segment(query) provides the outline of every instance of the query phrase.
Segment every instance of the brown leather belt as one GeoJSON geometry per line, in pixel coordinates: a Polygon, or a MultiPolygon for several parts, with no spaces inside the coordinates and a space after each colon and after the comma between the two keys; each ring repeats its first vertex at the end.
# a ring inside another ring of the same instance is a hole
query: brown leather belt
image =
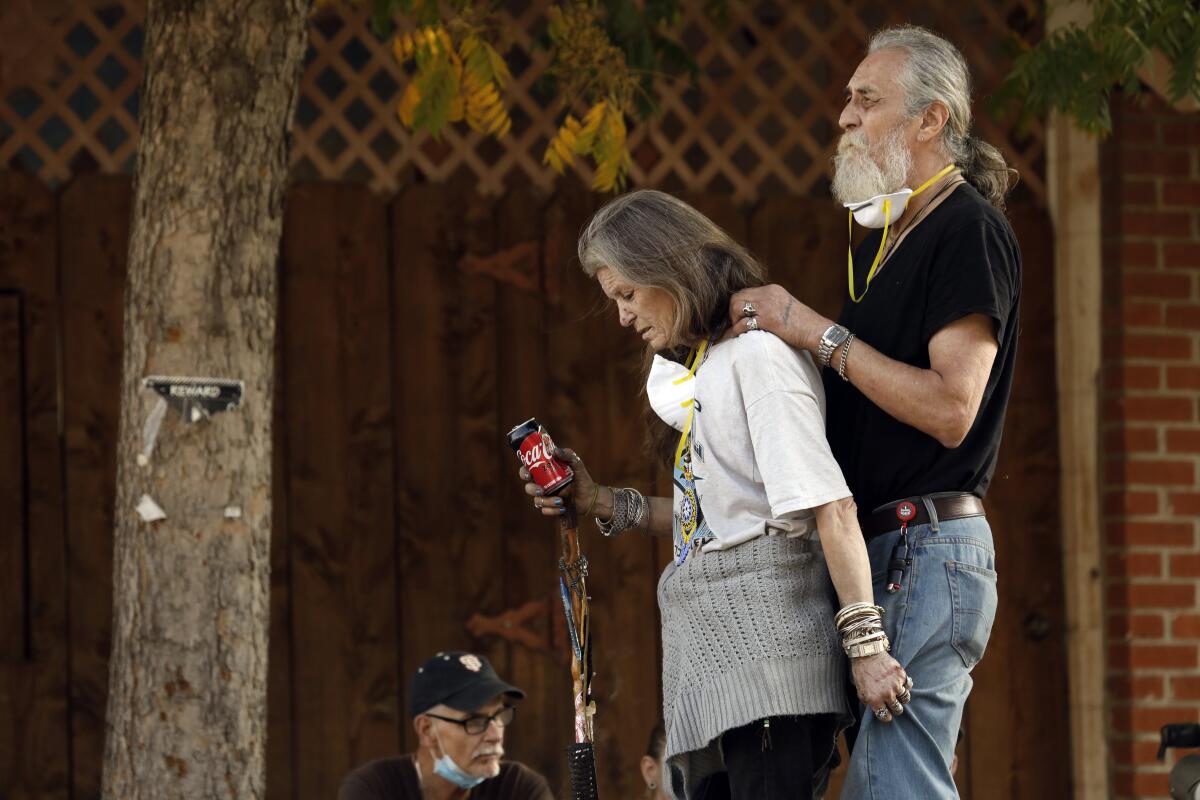
{"type": "MultiPolygon", "coordinates": [[[[930,523],[930,518],[924,500],[920,497],[913,497],[889,503],[870,513],[859,517],[860,526],[865,539],[870,540],[900,528],[900,521],[896,513],[896,507],[901,503],[907,501],[915,507],[916,515],[907,523],[911,526],[930,523]]],[[[939,521],[944,521],[985,515],[982,499],[970,493],[930,496],[939,521]]]]}

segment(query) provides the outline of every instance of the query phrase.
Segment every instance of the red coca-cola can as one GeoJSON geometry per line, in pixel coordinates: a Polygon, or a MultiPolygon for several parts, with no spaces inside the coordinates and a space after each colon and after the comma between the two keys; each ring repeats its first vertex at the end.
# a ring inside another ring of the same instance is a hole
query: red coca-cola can
{"type": "Polygon", "coordinates": [[[544,427],[534,417],[511,429],[508,435],[508,442],[535,483],[548,495],[556,494],[571,483],[574,477],[574,473],[570,466],[554,456],[555,448],[554,442],[544,427]]]}

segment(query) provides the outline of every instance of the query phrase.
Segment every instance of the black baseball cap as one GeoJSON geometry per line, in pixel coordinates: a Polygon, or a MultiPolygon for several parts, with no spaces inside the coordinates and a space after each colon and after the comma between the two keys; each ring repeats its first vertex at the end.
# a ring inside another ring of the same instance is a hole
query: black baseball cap
{"type": "Polygon", "coordinates": [[[414,717],[441,703],[458,711],[473,712],[498,695],[506,695],[518,701],[526,696],[523,691],[499,679],[485,656],[461,651],[446,651],[438,653],[419,667],[413,678],[411,696],[411,712],[414,717]]]}

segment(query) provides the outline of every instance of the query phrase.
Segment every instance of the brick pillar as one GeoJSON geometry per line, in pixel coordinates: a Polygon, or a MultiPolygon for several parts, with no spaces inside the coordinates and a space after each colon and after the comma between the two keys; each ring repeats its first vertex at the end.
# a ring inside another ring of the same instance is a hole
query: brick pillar
{"type": "Polygon", "coordinates": [[[1114,105],[1114,134],[1102,147],[1104,309],[1102,387],[1102,439],[1107,632],[1107,688],[1112,713],[1109,736],[1115,762],[1114,787],[1117,798],[1167,797],[1167,774],[1173,758],[1162,765],[1154,759],[1160,725],[1170,722],[1200,722],[1200,614],[1197,610],[1200,559],[1197,520],[1200,510],[1200,132],[1198,115],[1175,112],[1152,96],[1114,105]]]}

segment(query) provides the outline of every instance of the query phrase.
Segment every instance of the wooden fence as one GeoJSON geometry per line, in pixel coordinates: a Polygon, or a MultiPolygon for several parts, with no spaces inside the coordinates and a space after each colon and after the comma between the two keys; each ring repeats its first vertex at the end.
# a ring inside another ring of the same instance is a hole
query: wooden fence
{"type": "MultiPolygon", "coordinates": [[[[483,198],[463,183],[407,185],[390,203],[357,184],[301,183],[290,192],[281,261],[270,651],[269,797],[330,798],[345,771],[368,759],[414,747],[406,702],[409,678],[418,663],[439,649],[464,648],[487,654],[499,672],[530,692],[508,739],[510,754],[561,782],[571,716],[563,643],[554,597],[557,544],[552,524],[531,513],[502,435],[514,423],[536,414],[606,482],[649,487],[655,476],[640,455],[637,338],[619,329],[595,286],[573,265],[575,235],[600,200],[568,182],[553,197],[522,184],[500,198],[483,198]]],[[[126,176],[85,176],[53,194],[33,176],[0,172],[0,720],[0,797],[94,798],[99,795],[111,609],[111,551],[124,272],[131,190],[126,176]]],[[[1051,233],[1043,210],[1018,206],[1010,211],[1025,251],[1024,335],[1002,456],[989,500],[1001,575],[1001,611],[968,711],[960,781],[965,798],[1060,798],[1070,794],[1053,375],[1051,233]]],[[[667,548],[637,536],[605,540],[586,531],[594,600],[601,790],[606,798],[640,797],[637,762],[659,709],[659,653],[654,588],[667,548]]],[[[688,199],[757,251],[780,281],[827,314],[835,312],[844,289],[845,221],[827,198],[776,197],[746,211],[724,195],[691,195],[688,199]]]]}

